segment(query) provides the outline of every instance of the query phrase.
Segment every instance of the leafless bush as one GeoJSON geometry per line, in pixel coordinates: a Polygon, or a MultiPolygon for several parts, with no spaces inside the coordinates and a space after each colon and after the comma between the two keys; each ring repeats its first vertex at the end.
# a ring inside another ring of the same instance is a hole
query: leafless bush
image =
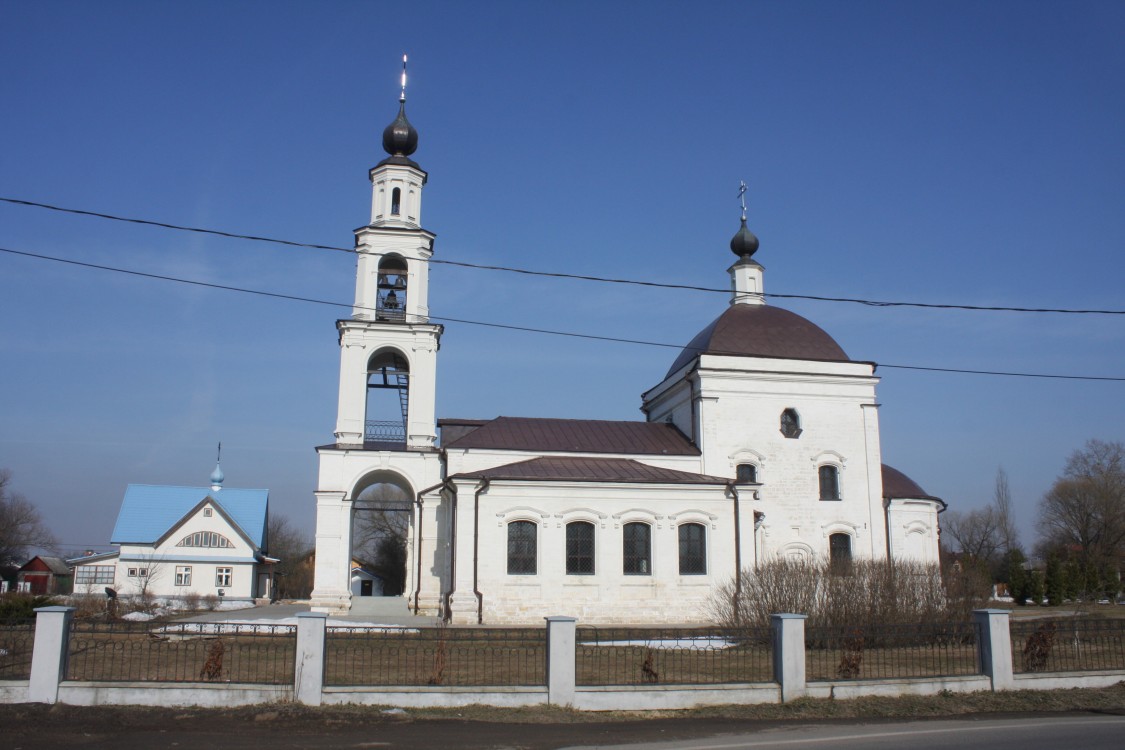
{"type": "Polygon", "coordinates": [[[202,597],[198,592],[189,592],[181,597],[181,604],[184,611],[196,611],[200,609],[202,597]]]}
{"type": "Polygon", "coordinates": [[[206,594],[201,599],[202,606],[209,611],[213,611],[217,609],[219,602],[219,600],[217,596],[213,594],[206,594]]]}
{"type": "Polygon", "coordinates": [[[710,601],[710,616],[724,626],[765,626],[773,613],[796,613],[808,615],[808,627],[858,628],[876,624],[910,626],[943,621],[966,621],[971,610],[985,605],[989,583],[975,572],[947,571],[943,578],[938,566],[913,562],[857,561],[843,569],[830,566],[828,562],[804,562],[777,560],[742,572],[740,592],[732,580],[720,588],[710,601]]]}

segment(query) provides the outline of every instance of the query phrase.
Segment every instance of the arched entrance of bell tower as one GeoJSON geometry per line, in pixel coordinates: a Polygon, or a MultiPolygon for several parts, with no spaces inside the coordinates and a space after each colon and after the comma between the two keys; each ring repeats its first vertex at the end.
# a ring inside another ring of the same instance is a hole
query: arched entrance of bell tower
{"type": "Polygon", "coordinates": [[[396,472],[378,469],[365,475],[356,484],[349,496],[352,507],[351,532],[350,581],[354,607],[356,597],[403,596],[410,590],[410,574],[411,544],[415,513],[415,492],[409,481],[396,472]]]}

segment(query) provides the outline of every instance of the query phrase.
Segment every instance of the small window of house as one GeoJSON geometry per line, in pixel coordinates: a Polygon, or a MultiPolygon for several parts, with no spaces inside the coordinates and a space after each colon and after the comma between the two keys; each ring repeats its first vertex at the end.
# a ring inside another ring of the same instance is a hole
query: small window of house
{"type": "Polygon", "coordinates": [[[211,517],[213,514],[213,509],[210,507],[205,507],[203,511],[203,515],[206,517],[211,517]]]}
{"type": "Polygon", "coordinates": [[[216,587],[230,587],[232,584],[232,567],[216,567],[216,587]]]}
{"type": "Polygon", "coordinates": [[[392,194],[391,215],[400,215],[401,192],[401,188],[394,188],[392,194]]]}
{"type": "Polygon", "coordinates": [[[679,540],[679,575],[706,575],[706,553],[705,528],[702,524],[689,523],[680,525],[678,530],[679,540]]]}
{"type": "Polygon", "coordinates": [[[794,439],[799,437],[802,432],[798,413],[793,408],[787,408],[782,413],[780,419],[780,431],[784,437],[794,439]]]}
{"type": "Polygon", "coordinates": [[[646,523],[626,523],[623,528],[623,572],[627,575],[651,575],[651,528],[646,523]]]}
{"type": "Polygon", "coordinates": [[[526,521],[514,521],[508,525],[507,571],[509,575],[536,575],[537,539],[537,529],[534,523],[526,521]]]}
{"type": "Polygon", "coordinates": [[[191,586],[192,566],[176,566],[175,571],[175,586],[191,586]]]}
{"type": "Polygon", "coordinates": [[[755,483],[758,481],[757,476],[757,466],[753,464],[738,464],[736,472],[736,479],[738,483],[755,483]]]}
{"type": "Polygon", "coordinates": [[[126,574],[130,577],[138,577],[138,569],[136,568],[128,568],[128,573],[126,574]]]}
{"type": "Polygon", "coordinates": [[[819,476],[819,499],[822,501],[833,501],[840,500],[839,477],[839,471],[837,467],[832,465],[821,465],[818,470],[819,476]]]}
{"type": "Polygon", "coordinates": [[[566,525],[566,574],[571,575],[591,575],[595,573],[594,560],[594,524],[586,522],[573,522],[566,525]]]}

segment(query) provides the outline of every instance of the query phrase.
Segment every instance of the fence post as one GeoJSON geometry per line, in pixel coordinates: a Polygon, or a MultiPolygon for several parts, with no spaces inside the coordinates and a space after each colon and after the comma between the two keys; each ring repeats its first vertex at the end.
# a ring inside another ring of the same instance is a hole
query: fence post
{"type": "Polygon", "coordinates": [[[325,672],[326,626],[327,613],[317,612],[302,612],[297,614],[297,638],[295,660],[294,698],[299,703],[316,706],[321,704],[325,672]]]}
{"type": "Polygon", "coordinates": [[[54,704],[58,699],[59,684],[65,676],[69,643],[69,629],[75,608],[63,606],[49,606],[35,609],[36,620],[28,698],[30,702],[54,704]]]}
{"type": "Polygon", "coordinates": [[[782,703],[786,702],[806,695],[806,674],[805,625],[806,615],[785,613],[771,615],[774,679],[780,686],[782,703]]]}
{"type": "Polygon", "coordinates": [[[979,648],[982,672],[990,678],[993,691],[1006,690],[1014,688],[1009,611],[1000,609],[973,610],[973,621],[979,625],[979,648]]]}
{"type": "Polygon", "coordinates": [[[546,672],[549,704],[565,706],[573,705],[575,695],[576,647],[576,618],[564,616],[551,616],[545,618],[547,625],[547,659],[546,672]]]}

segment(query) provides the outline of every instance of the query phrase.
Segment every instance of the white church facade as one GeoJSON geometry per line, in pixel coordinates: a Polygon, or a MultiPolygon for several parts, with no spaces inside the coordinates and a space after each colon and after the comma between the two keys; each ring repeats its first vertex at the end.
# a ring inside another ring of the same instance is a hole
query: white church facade
{"type": "Polygon", "coordinates": [[[731,304],[683,349],[662,379],[642,396],[643,422],[542,418],[436,419],[436,358],[443,329],[428,320],[428,267],[436,238],[421,225],[422,194],[428,175],[412,158],[419,137],[405,116],[405,88],[398,116],[382,135],[386,158],[369,171],[373,189],[371,222],[356,231],[357,277],[353,316],[337,323],[341,356],[335,442],[319,447],[314,610],[343,613],[351,608],[352,515],[379,507],[410,514],[405,594],[410,610],[460,623],[540,623],[545,615],[570,615],[592,623],[684,623],[704,620],[711,594],[739,572],[775,558],[938,560],[938,515],[946,505],[899,472],[882,464],[874,363],[852,360],[827,333],[803,317],[764,302],[763,269],[753,258],[759,243],[743,221],[731,244],[731,304]],[[369,500],[371,488],[387,484],[400,488],[408,501],[390,506],[369,500]]]}

